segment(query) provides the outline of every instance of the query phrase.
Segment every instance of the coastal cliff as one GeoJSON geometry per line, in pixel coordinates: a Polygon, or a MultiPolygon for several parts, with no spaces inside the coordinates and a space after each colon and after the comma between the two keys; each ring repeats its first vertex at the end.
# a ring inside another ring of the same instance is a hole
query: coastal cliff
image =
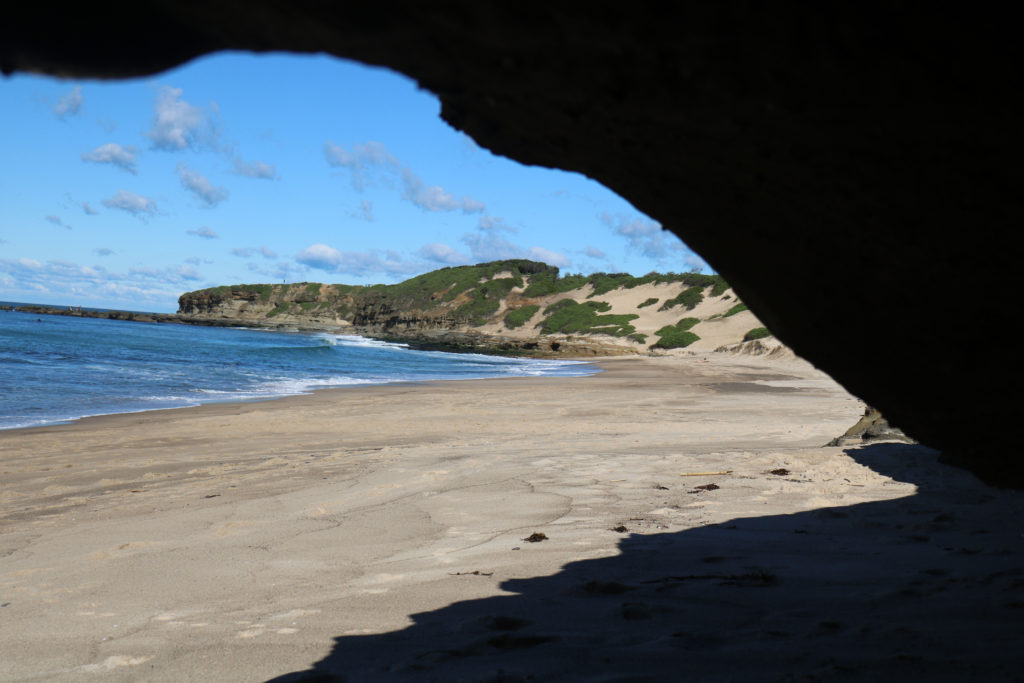
{"type": "Polygon", "coordinates": [[[530,260],[508,260],[436,270],[393,285],[360,286],[303,282],[291,284],[245,284],[217,287],[185,293],[179,299],[178,317],[184,322],[221,325],[243,325],[326,330],[444,348],[547,355],[621,355],[680,348],[704,351],[769,335],[720,276],[694,273],[653,273],[640,277],[624,274],[560,275],[559,268],[530,260]]]}

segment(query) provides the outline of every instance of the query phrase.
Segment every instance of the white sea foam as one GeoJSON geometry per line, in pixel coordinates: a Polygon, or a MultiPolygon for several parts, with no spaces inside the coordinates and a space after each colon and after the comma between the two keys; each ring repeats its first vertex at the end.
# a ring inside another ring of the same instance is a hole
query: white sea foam
{"type": "Polygon", "coordinates": [[[329,339],[328,344],[354,347],[392,349],[408,349],[408,344],[388,342],[360,336],[361,335],[333,335],[325,334],[316,336],[319,338],[329,339]]]}

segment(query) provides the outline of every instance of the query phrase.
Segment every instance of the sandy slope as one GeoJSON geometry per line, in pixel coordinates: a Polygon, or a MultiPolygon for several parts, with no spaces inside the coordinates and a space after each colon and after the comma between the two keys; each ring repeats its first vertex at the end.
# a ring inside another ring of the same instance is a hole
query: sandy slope
{"type": "Polygon", "coordinates": [[[632,288],[619,288],[588,299],[593,289],[590,285],[542,299],[542,307],[524,325],[510,330],[501,322],[508,311],[505,301],[493,318],[497,321],[475,328],[464,328],[486,334],[523,339],[536,337],[537,327],[544,319],[543,309],[562,299],[571,298],[579,302],[602,301],[612,306],[606,314],[634,314],[640,316],[631,322],[638,332],[649,337],[644,345],[626,339],[603,335],[588,336],[591,340],[631,347],[635,352],[648,353],[648,346],[657,341],[656,330],[675,324],[685,317],[696,317],[702,321],[691,330],[702,338],[687,348],[700,352],[714,350],[721,346],[739,343],[747,332],[763,325],[749,310],[727,317],[722,316],[739,301],[731,288],[715,298],[710,295],[711,287],[704,288],[705,299],[693,309],[688,310],[683,306],[676,306],[664,311],[658,310],[664,302],[675,297],[686,288],[682,283],[645,284],[632,288]],[[640,308],[640,304],[650,299],[657,299],[657,303],[640,308]]]}
{"type": "Polygon", "coordinates": [[[0,679],[13,680],[255,681],[318,667],[351,680],[472,680],[563,679],[668,680],[686,673],[698,680],[1005,678],[1020,670],[1017,639],[1024,602],[1021,494],[988,489],[963,472],[937,465],[927,448],[886,445],[847,450],[819,446],[858,418],[861,404],[803,361],[762,362],[755,358],[710,354],[708,364],[698,356],[604,360],[605,373],[580,379],[512,379],[326,391],[294,399],[90,419],[68,426],[0,433],[0,679]],[[522,540],[537,531],[549,539],[535,544],[522,540]]]}

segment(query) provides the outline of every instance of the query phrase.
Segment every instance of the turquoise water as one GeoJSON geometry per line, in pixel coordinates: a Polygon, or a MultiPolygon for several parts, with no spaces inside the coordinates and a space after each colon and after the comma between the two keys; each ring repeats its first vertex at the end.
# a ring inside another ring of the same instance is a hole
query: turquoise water
{"type": "Polygon", "coordinates": [[[60,423],[86,416],[188,406],[214,402],[256,400],[304,393],[320,388],[416,381],[526,376],[584,376],[598,371],[588,363],[424,351],[356,336],[142,323],[0,311],[0,429],[60,423]]]}

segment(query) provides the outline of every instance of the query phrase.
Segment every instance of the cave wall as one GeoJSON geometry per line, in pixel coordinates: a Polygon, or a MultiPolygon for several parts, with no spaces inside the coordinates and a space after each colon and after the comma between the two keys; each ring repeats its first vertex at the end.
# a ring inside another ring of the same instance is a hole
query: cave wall
{"type": "Polygon", "coordinates": [[[380,2],[363,4],[216,0],[200,3],[150,2],[120,13],[81,6],[58,12],[44,2],[7,8],[0,26],[0,69],[77,77],[120,78],[154,73],[216,49],[324,52],[402,71],[441,97],[443,117],[488,149],[523,162],[579,171],[605,184],[678,235],[723,275],[776,335],[910,434],[1001,483],[1024,485],[1024,462],[1014,454],[1014,405],[995,392],[1017,376],[1011,328],[1017,312],[1013,267],[1018,259],[1022,220],[1020,50],[1014,22],[990,12],[909,3],[859,4],[848,7],[746,3],[578,3],[380,2]]]}

